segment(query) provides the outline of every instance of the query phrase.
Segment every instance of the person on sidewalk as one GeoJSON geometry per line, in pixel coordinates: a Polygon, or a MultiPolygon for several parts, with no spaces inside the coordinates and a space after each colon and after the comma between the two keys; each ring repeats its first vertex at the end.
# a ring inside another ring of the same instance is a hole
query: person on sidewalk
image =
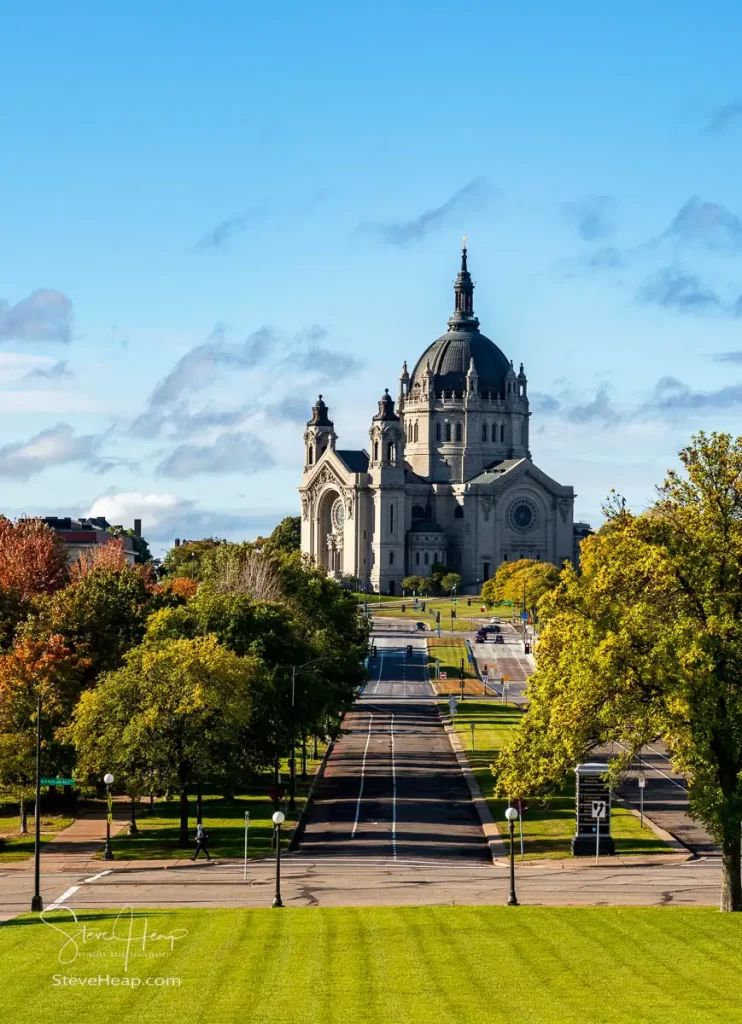
{"type": "Polygon", "coordinates": [[[202,824],[198,823],[196,830],[196,834],[195,838],[196,842],[196,847],[194,855],[191,859],[192,861],[196,860],[201,850],[205,853],[207,860],[212,860],[208,851],[209,836],[204,829],[202,824]]]}

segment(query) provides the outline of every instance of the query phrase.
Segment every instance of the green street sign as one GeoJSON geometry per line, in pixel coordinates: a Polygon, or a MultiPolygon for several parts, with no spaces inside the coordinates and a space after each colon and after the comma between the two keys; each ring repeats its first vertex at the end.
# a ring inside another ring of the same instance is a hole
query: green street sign
{"type": "Polygon", "coordinates": [[[61,786],[71,786],[75,785],[75,780],[71,778],[40,778],[40,785],[61,786]]]}

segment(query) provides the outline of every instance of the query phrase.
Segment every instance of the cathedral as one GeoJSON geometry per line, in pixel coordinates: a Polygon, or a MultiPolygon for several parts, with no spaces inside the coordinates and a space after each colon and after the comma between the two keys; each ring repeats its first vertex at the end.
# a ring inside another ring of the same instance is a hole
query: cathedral
{"type": "Polygon", "coordinates": [[[429,576],[434,564],[443,564],[463,577],[462,591],[475,593],[503,561],[524,558],[547,560],[557,565],[575,559],[577,531],[573,522],[574,488],[557,483],[533,463],[529,447],[529,407],[527,381],[522,362],[518,372],[497,346],[480,331],[473,304],[474,285],[467,267],[466,244],[454,288],[454,309],[446,331],[421,354],[411,373],[404,362],[396,404],[387,388],[371,421],[369,451],[337,448],[335,428],[320,394],[304,433],[305,457],[301,488],[301,549],[336,578],[353,577],[375,592],[401,595],[401,582],[407,575],[429,576]]]}

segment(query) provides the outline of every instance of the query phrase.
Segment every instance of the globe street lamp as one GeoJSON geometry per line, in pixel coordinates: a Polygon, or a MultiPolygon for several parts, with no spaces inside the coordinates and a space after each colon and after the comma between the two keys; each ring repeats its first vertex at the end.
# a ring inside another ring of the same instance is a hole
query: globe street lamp
{"type": "Polygon", "coordinates": [[[35,796],[35,834],[34,857],[34,894],[32,898],[31,908],[32,912],[41,912],[43,908],[43,900],[40,893],[40,777],[41,729],[42,696],[40,692],[37,700],[36,763],[35,796]]]}
{"type": "Polygon", "coordinates": [[[515,890],[514,857],[514,823],[518,816],[518,810],[513,806],[506,808],[505,815],[509,828],[510,852],[510,892],[507,904],[509,906],[519,906],[515,890]]]}
{"type": "Polygon", "coordinates": [[[112,817],[112,807],[111,786],[114,781],[114,777],[110,772],[105,775],[103,780],[106,786],[107,794],[106,842],[103,857],[104,860],[113,860],[114,856],[111,848],[110,839],[110,828],[112,817]]]}
{"type": "Polygon", "coordinates": [[[280,891],[280,828],[285,820],[285,815],[280,811],[276,811],[272,817],[274,827],[276,851],[276,887],[274,899],[272,905],[273,908],[279,908],[283,907],[280,891]]]}

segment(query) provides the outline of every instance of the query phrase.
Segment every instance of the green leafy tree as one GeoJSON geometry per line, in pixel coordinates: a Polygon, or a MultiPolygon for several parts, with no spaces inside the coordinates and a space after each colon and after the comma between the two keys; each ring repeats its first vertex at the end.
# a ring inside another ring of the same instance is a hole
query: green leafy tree
{"type": "Polygon", "coordinates": [[[64,589],[37,600],[36,610],[20,627],[19,636],[42,641],[57,635],[85,661],[81,687],[92,683],[99,673],[119,667],[126,652],[140,643],[144,635],[148,616],[157,605],[158,598],[148,582],[145,569],[134,566],[117,570],[101,567],[95,568],[64,589]]]}
{"type": "Polygon", "coordinates": [[[402,579],[402,586],[405,591],[409,593],[415,592],[418,595],[427,594],[431,588],[431,579],[418,575],[411,575],[402,579]]]}
{"type": "Polygon", "coordinates": [[[267,554],[284,553],[290,554],[301,551],[301,518],[297,516],[290,516],[284,518],[274,529],[270,536],[265,542],[263,549],[267,554]]]}
{"type": "Polygon", "coordinates": [[[647,513],[635,517],[616,499],[608,510],[608,520],[598,534],[582,542],[580,575],[566,566],[558,586],[541,602],[547,624],[540,645],[537,671],[529,685],[530,706],[515,741],[495,767],[498,793],[515,797],[547,791],[561,782],[596,744],[616,740],[627,752],[612,763],[611,775],[614,779],[644,744],[659,736],[667,743],[675,767],[687,776],[690,813],[704,824],[721,845],[723,870],[721,909],[742,911],[740,845],[742,838],[742,466],[742,441],[725,434],[699,435],[679,454],[685,472],[670,472],[647,513]]]}
{"type": "Polygon", "coordinates": [[[251,723],[254,684],[262,668],[257,660],[239,656],[220,645],[214,636],[186,639],[167,640],[159,644],[141,646],[130,651],[120,669],[105,676],[95,689],[87,691],[79,702],[69,734],[78,752],[80,773],[97,777],[106,765],[115,764],[123,777],[136,786],[144,785],[152,772],[178,790],[180,798],[179,846],[188,846],[189,791],[206,777],[222,771],[226,759],[239,763],[251,723]]]}
{"type": "Polygon", "coordinates": [[[458,593],[460,590],[463,580],[462,576],[459,574],[451,571],[441,578],[441,587],[444,592],[449,593],[455,589],[458,593]]]}
{"type": "Polygon", "coordinates": [[[179,546],[169,549],[163,560],[161,568],[161,575],[168,577],[185,577],[197,580],[203,579],[215,550],[225,542],[215,538],[205,538],[200,540],[183,542],[179,546]]]}
{"type": "Polygon", "coordinates": [[[557,585],[559,578],[559,570],[551,563],[528,559],[502,562],[494,577],[485,583],[482,590],[482,599],[490,606],[505,602],[509,602],[522,608],[525,595],[525,608],[533,614],[537,608],[542,597],[557,585]]]}

